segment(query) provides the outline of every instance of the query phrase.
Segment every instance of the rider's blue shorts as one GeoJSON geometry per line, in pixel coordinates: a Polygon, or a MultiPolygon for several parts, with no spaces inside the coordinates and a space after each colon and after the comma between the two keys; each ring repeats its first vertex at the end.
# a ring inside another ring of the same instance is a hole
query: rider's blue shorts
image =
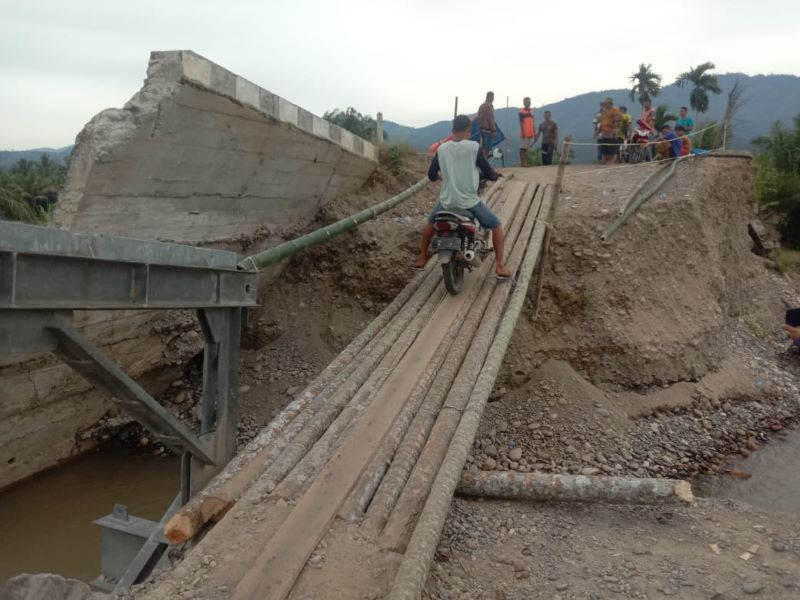
{"type": "MultiPolygon", "coordinates": [[[[501,225],[499,218],[493,212],[484,201],[481,200],[475,205],[469,209],[454,211],[452,212],[469,212],[475,217],[483,228],[489,230],[493,230],[501,225]]],[[[428,222],[433,223],[435,214],[446,210],[438,201],[433,210],[428,217],[428,222]]]]}

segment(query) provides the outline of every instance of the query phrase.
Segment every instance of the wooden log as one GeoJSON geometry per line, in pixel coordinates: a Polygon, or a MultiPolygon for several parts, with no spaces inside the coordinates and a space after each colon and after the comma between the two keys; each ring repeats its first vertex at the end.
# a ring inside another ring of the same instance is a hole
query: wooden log
{"type": "Polygon", "coordinates": [[[319,376],[239,453],[198,493],[167,522],[164,532],[166,537],[172,544],[181,544],[193,538],[209,520],[219,520],[250,484],[266,467],[313,415],[309,408],[315,408],[347,383],[349,389],[359,386],[369,374],[369,364],[376,364],[400,334],[403,327],[390,327],[394,323],[404,324],[411,320],[421,304],[430,296],[439,279],[438,273],[433,265],[423,273],[418,274],[390,304],[328,366],[319,376]]]}
{"type": "Polygon", "coordinates": [[[692,505],[695,501],[689,481],[668,479],[570,475],[500,471],[484,471],[476,473],[464,472],[456,492],[466,496],[501,499],[571,502],[597,502],[611,504],[662,505],[692,505]]]}
{"type": "MultiPolygon", "coordinates": [[[[379,543],[382,548],[400,552],[404,550],[417,516],[423,505],[460,421],[462,414],[477,380],[483,363],[489,351],[511,290],[511,286],[499,286],[495,291],[471,348],[453,383],[446,400],[427,441],[382,531],[379,543]]],[[[529,237],[537,222],[544,194],[542,189],[538,194],[519,239],[521,243],[516,244],[509,260],[510,268],[518,269],[527,248],[529,237]]],[[[369,526],[373,527],[378,524],[377,515],[371,516],[372,508],[370,505],[369,526]]]]}
{"type": "MultiPolygon", "coordinates": [[[[462,325],[448,332],[448,337],[441,342],[433,361],[429,377],[419,381],[412,394],[372,462],[366,470],[339,512],[340,517],[351,522],[361,521],[366,508],[390,465],[396,462],[408,464],[397,486],[401,489],[431,428],[449,388],[469,348],[494,288],[494,281],[486,280],[473,304],[465,305],[455,320],[462,325]],[[409,452],[401,452],[397,449],[406,436],[410,436],[413,446],[418,448],[414,457],[408,457],[409,452]]],[[[516,217],[507,226],[506,247],[511,249],[520,231],[534,194],[536,186],[529,186],[524,193],[516,217]]],[[[487,260],[473,276],[483,277],[486,269],[493,263],[487,260]]]]}

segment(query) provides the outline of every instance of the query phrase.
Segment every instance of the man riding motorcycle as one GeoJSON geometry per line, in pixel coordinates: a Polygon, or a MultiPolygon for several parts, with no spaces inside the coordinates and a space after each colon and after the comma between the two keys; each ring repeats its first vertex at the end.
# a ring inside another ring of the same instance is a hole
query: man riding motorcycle
{"type": "Polygon", "coordinates": [[[496,181],[501,175],[494,170],[480,151],[478,143],[470,140],[471,122],[467,115],[458,115],[453,122],[453,139],[443,144],[438,148],[429,168],[428,177],[431,181],[436,181],[442,173],[442,183],[439,200],[428,218],[428,222],[423,231],[419,257],[414,268],[420,270],[427,264],[429,246],[435,231],[433,225],[436,214],[442,211],[468,212],[475,217],[483,228],[491,231],[496,263],[495,271],[498,278],[508,278],[512,274],[504,265],[504,237],[502,225],[498,218],[477,194],[481,172],[487,180],[496,181]]]}

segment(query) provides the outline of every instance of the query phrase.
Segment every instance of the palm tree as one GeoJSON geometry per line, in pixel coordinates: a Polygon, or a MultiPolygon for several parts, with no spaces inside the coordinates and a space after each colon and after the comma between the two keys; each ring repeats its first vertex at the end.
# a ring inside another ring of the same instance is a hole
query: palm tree
{"type": "Polygon", "coordinates": [[[708,91],[718,95],[722,92],[717,77],[708,71],[715,69],[715,64],[709,61],[695,67],[691,67],[690,70],[681,74],[676,78],[675,83],[678,87],[684,87],[688,82],[694,86],[690,94],[689,102],[692,109],[696,111],[698,115],[707,112],[709,105],[708,91]]]}
{"type": "Polygon", "coordinates": [[[663,104],[659,104],[656,108],[655,113],[655,127],[656,131],[660,131],[662,127],[670,121],[675,121],[677,117],[675,115],[668,113],[669,107],[663,104]]]}
{"type": "Polygon", "coordinates": [[[652,65],[641,63],[637,72],[632,73],[628,80],[633,84],[629,94],[632,101],[638,96],[638,100],[640,104],[655,97],[660,93],[662,77],[652,70],[652,65]]]}

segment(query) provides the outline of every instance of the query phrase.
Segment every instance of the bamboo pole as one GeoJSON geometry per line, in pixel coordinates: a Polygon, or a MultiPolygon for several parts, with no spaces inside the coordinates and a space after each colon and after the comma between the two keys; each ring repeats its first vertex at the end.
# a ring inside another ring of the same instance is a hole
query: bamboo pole
{"type": "Polygon", "coordinates": [[[625,200],[618,210],[617,216],[622,216],[628,208],[638,197],[640,193],[642,193],[645,188],[649,187],[650,183],[655,180],[656,177],[661,175],[670,167],[670,163],[665,163],[660,165],[651,175],[640,182],[638,184],[629,196],[625,200]]]}
{"type": "Polygon", "coordinates": [[[611,504],[661,505],[693,505],[694,499],[690,483],[682,480],[596,476],[567,475],[494,471],[484,471],[476,473],[464,472],[457,489],[457,494],[485,498],[542,501],[579,502],[599,502],[611,504]]]}
{"type": "MultiPolygon", "coordinates": [[[[401,482],[397,485],[401,488],[416,459],[416,455],[408,459],[408,451],[399,451],[398,447],[409,436],[421,448],[460,365],[468,351],[494,288],[494,281],[488,277],[471,307],[464,306],[456,318],[460,326],[451,330],[447,339],[440,344],[433,362],[437,365],[429,381],[419,381],[390,432],[339,512],[339,516],[351,522],[360,521],[366,508],[393,460],[400,462],[406,457],[407,468],[401,482]]],[[[535,187],[529,186],[525,191],[515,219],[507,225],[507,248],[513,248],[533,197],[535,187]]],[[[476,276],[483,276],[486,267],[491,266],[491,261],[486,261],[476,276]]]]}
{"type": "Polygon", "coordinates": [[[644,203],[646,203],[674,173],[678,164],[685,159],[690,158],[690,156],[682,156],[675,159],[669,163],[669,167],[664,173],[657,173],[658,177],[654,179],[651,185],[648,185],[647,189],[641,192],[639,196],[629,205],[623,215],[619,216],[605,231],[600,238],[604,241],[608,240],[644,203]]]}
{"type": "Polygon", "coordinates": [[[402,192],[374,206],[347,217],[327,226],[259,253],[244,258],[237,265],[240,270],[256,271],[293,255],[299,251],[325,242],[336,236],[351,230],[364,222],[373,219],[414,195],[429,183],[427,176],[402,192]]]}
{"type": "MultiPolygon", "coordinates": [[[[495,289],[490,305],[485,314],[466,359],[461,366],[422,451],[405,485],[396,486],[402,490],[381,534],[380,543],[381,548],[402,552],[417,516],[428,494],[469,399],[499,323],[510,291],[510,286],[502,286],[495,289]]],[[[541,200],[544,196],[543,189],[539,201],[532,207],[519,238],[521,242],[514,247],[509,262],[511,269],[518,269],[527,248],[527,243],[541,211],[541,200]]],[[[370,519],[370,525],[380,524],[375,515],[370,519]]],[[[381,505],[382,513],[385,514],[385,505],[381,505]]]]}
{"type": "Polygon", "coordinates": [[[544,226],[537,222],[526,251],[517,284],[493,342],[452,442],[438,473],[392,585],[388,600],[418,600],[421,596],[450,504],[468,454],[472,446],[486,402],[490,394],[500,368],[526,297],[532,274],[537,262],[544,235],[544,226]]]}

